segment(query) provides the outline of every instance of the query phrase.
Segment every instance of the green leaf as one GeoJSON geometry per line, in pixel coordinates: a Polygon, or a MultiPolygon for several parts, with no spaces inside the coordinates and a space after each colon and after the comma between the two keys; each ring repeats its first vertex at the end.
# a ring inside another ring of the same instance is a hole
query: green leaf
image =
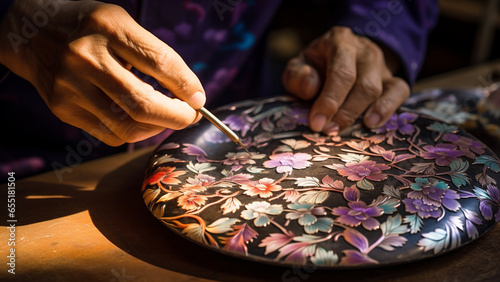
{"type": "Polygon", "coordinates": [[[378,197],[374,202],[379,207],[383,209],[385,215],[386,214],[390,214],[398,210],[397,209],[397,208],[400,204],[400,200],[396,198],[391,197],[387,197],[379,196],[378,197]]]}
{"type": "Polygon", "coordinates": [[[374,189],[374,185],[369,181],[365,178],[363,178],[363,179],[357,182],[356,185],[358,188],[366,190],[372,190],[374,189]]]}
{"type": "Polygon", "coordinates": [[[462,172],[457,172],[451,175],[451,179],[454,185],[458,188],[462,186],[464,186],[470,183],[470,179],[468,175],[462,172]]]}
{"type": "Polygon", "coordinates": [[[404,223],[409,223],[410,227],[410,232],[411,234],[415,234],[419,232],[423,225],[423,222],[421,218],[416,215],[418,214],[411,214],[413,215],[409,215],[404,218],[404,223]]]}
{"type": "Polygon", "coordinates": [[[450,167],[451,171],[461,172],[465,172],[469,167],[469,162],[463,160],[459,158],[450,163],[450,167]]]}
{"type": "Polygon", "coordinates": [[[434,122],[434,123],[428,126],[427,129],[434,131],[436,131],[442,134],[448,133],[452,133],[458,130],[459,129],[455,126],[442,123],[438,122],[434,122]]]}
{"type": "Polygon", "coordinates": [[[387,236],[387,235],[394,234],[398,235],[406,233],[408,231],[408,227],[406,225],[402,225],[402,220],[401,215],[397,214],[399,215],[393,216],[389,216],[386,221],[380,225],[380,228],[383,234],[387,236]]]}
{"type": "Polygon", "coordinates": [[[478,157],[477,157],[475,162],[472,164],[483,164],[488,168],[496,172],[500,172],[500,164],[498,160],[491,156],[487,155],[482,155],[478,157]]]}
{"type": "Polygon", "coordinates": [[[424,247],[424,251],[428,251],[433,250],[434,254],[436,254],[440,252],[447,247],[448,243],[448,234],[445,229],[439,228],[438,228],[433,231],[428,233],[424,233],[422,236],[424,237],[416,244],[419,246],[424,247]]]}
{"type": "Polygon", "coordinates": [[[339,259],[337,254],[336,254],[332,251],[327,251],[324,249],[320,247],[319,246],[316,250],[315,255],[311,257],[311,262],[316,265],[321,266],[328,266],[326,267],[338,265],[337,264],[339,259]]]}

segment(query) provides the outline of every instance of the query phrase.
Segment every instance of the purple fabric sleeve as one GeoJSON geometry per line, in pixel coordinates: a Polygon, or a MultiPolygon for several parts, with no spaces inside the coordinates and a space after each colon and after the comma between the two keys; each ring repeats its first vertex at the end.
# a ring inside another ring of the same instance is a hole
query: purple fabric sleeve
{"type": "Polygon", "coordinates": [[[435,24],[437,20],[438,12],[438,5],[436,0],[421,0],[417,1],[399,0],[379,0],[375,1],[359,0],[351,0],[349,1],[344,1],[337,12],[337,16],[334,19],[334,25],[340,25],[349,27],[356,33],[360,35],[366,36],[379,43],[384,45],[392,50],[399,58],[402,64],[401,76],[411,84],[415,81],[423,63],[426,51],[428,34],[435,24]]]}

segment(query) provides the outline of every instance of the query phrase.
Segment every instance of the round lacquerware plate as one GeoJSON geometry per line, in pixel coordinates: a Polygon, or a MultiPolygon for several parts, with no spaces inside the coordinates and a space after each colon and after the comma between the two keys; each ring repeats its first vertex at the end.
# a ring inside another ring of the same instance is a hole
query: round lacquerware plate
{"type": "Polygon", "coordinates": [[[240,136],[251,154],[246,153],[206,120],[172,135],[159,146],[149,162],[142,191],[145,202],[155,217],[178,234],[212,249],[243,258],[284,265],[313,265],[325,268],[362,267],[409,262],[448,252],[478,238],[500,220],[499,172],[500,160],[481,142],[454,126],[409,112],[397,112],[385,126],[377,130],[368,130],[359,123],[340,135],[326,136],[310,132],[307,125],[308,107],[285,96],[264,100],[246,101],[219,109],[215,114],[240,136]]]}

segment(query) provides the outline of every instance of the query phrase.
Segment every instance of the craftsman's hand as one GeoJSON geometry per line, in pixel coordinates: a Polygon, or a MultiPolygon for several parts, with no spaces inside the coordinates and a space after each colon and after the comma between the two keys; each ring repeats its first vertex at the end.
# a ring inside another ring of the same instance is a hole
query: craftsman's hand
{"type": "Polygon", "coordinates": [[[203,106],[205,102],[204,90],[199,80],[177,53],[134,21],[125,10],[117,6],[91,1],[72,1],[50,0],[46,1],[16,0],[0,26],[0,62],[17,74],[31,82],[36,88],[52,112],[63,121],[82,129],[110,145],[116,146],[128,142],[136,142],[158,134],[166,128],[181,129],[197,121],[200,117],[195,110],[203,106]],[[152,86],[142,81],[129,70],[133,67],[153,77],[182,101],[170,98],[154,90],[152,86]]]}
{"type": "Polygon", "coordinates": [[[409,97],[409,87],[406,82],[399,78],[393,76],[393,70],[397,67],[394,60],[384,57],[384,53],[378,45],[366,38],[355,35],[347,27],[333,27],[327,33],[313,41],[299,56],[290,60],[283,74],[283,82],[286,90],[300,98],[308,100],[315,99],[310,112],[310,128],[314,131],[328,134],[347,127],[353,123],[360,115],[364,114],[363,120],[365,125],[370,128],[375,128],[384,124],[397,109],[409,97]]]}

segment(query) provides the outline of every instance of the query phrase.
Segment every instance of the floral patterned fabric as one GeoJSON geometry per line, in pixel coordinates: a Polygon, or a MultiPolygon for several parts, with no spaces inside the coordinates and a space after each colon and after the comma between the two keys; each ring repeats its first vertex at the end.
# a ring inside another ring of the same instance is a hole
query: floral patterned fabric
{"type": "Polygon", "coordinates": [[[287,97],[279,97],[265,100],[246,101],[221,108],[216,114],[241,136],[250,153],[246,153],[206,121],[172,135],[158,148],[148,164],[142,189],[144,200],[153,215],[172,230],[197,243],[232,255],[260,261],[290,265],[313,264],[319,268],[363,267],[379,264],[394,264],[428,257],[450,251],[478,238],[500,220],[500,195],[498,187],[500,159],[480,141],[453,125],[408,111],[396,113],[385,126],[371,131],[357,124],[345,132],[330,137],[310,132],[307,126],[308,107],[287,97]]]}

